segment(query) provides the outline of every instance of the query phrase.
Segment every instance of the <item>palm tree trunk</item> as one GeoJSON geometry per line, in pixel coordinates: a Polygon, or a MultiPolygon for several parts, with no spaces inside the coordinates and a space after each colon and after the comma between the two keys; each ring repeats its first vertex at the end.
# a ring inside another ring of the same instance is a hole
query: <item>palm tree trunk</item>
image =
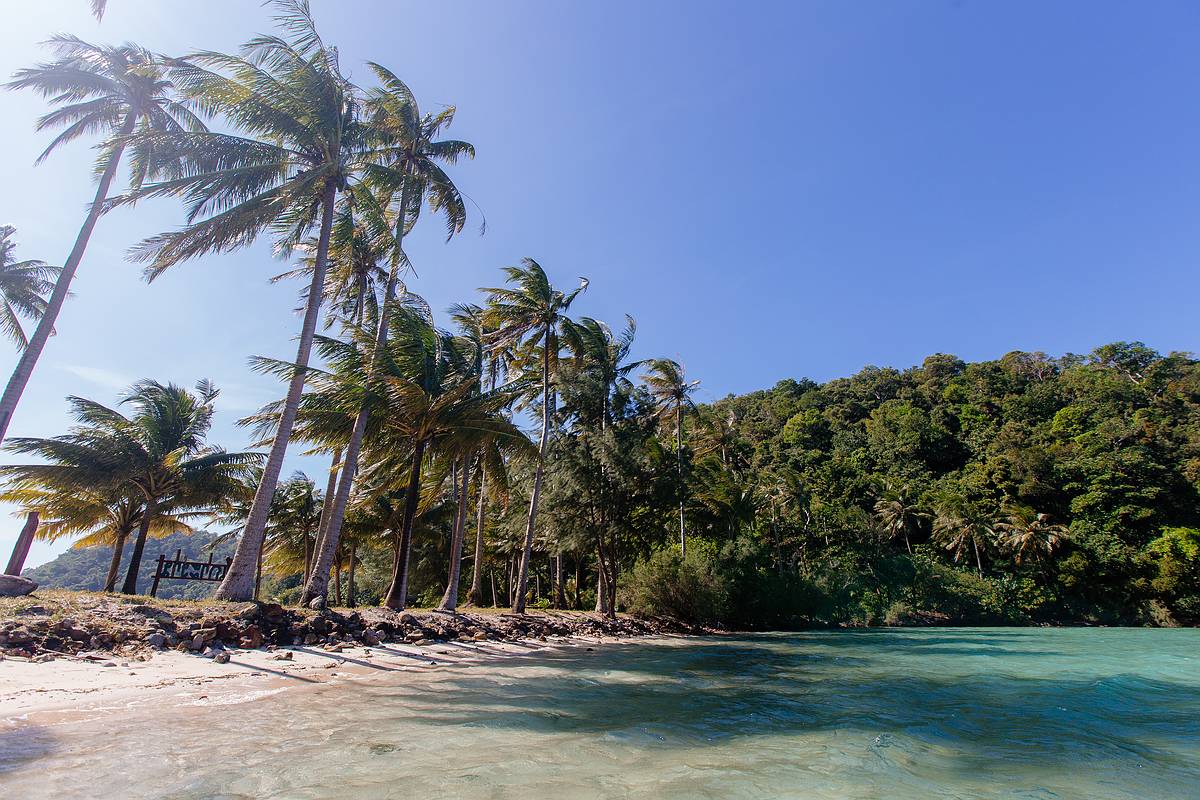
{"type": "Polygon", "coordinates": [[[346,606],[349,608],[355,608],[357,604],[356,599],[356,591],[355,580],[357,560],[356,555],[357,545],[352,543],[350,551],[350,559],[348,571],[346,606]]]}
{"type": "Polygon", "coordinates": [[[682,404],[676,407],[676,442],[679,489],[679,505],[678,509],[681,550],[681,555],[686,558],[686,540],[684,516],[684,487],[683,464],[682,435],[682,404]]]}
{"type": "Polygon", "coordinates": [[[114,543],[112,556],[110,562],[103,589],[104,592],[109,593],[114,591],[124,547],[128,536],[128,530],[123,529],[116,532],[116,538],[114,543]]]}
{"type": "Polygon", "coordinates": [[[385,599],[385,606],[394,610],[403,610],[406,602],[409,554],[411,549],[413,527],[419,499],[422,464],[426,442],[422,439],[415,444],[401,527],[401,535],[394,562],[392,580],[385,599]]]}
{"type": "Polygon", "coordinates": [[[448,582],[439,608],[444,611],[452,612],[456,611],[461,573],[461,554],[466,522],[469,464],[464,460],[461,471],[462,475],[461,485],[458,489],[458,502],[451,543],[450,562],[448,582]]]}
{"type": "Polygon", "coordinates": [[[251,598],[257,560],[263,546],[266,524],[300,401],[322,299],[337,187],[332,180],[325,187],[322,199],[322,218],[312,279],[309,289],[295,367],[277,429],[247,521],[228,572],[213,597],[218,600],[243,601],[251,598]]]}
{"type": "MultiPolygon", "coordinates": [[[[90,237],[99,218],[124,150],[124,144],[118,144],[114,148],[97,187],[96,195],[69,255],[58,276],[46,307],[32,335],[23,351],[0,399],[0,444],[4,441],[12,417],[49,337],[53,333],[56,320],[69,293],[71,283],[88,245],[90,237]]],[[[137,116],[130,111],[121,127],[120,136],[126,136],[133,132],[137,116]]]]}
{"type": "Polygon", "coordinates": [[[978,541],[973,538],[972,541],[977,568],[977,573],[980,578],[983,578],[981,559],[979,550],[978,541]]]}
{"type": "Polygon", "coordinates": [[[123,594],[136,594],[139,569],[148,533],[157,511],[157,499],[149,499],[146,503],[139,526],[122,590],[123,594]]]}
{"type": "Polygon", "coordinates": [[[22,570],[39,524],[40,516],[39,512],[33,511],[27,514],[26,521],[16,540],[12,553],[4,574],[19,576],[22,570]]]}
{"type": "Polygon", "coordinates": [[[556,572],[557,576],[556,589],[556,603],[558,608],[565,609],[567,608],[563,563],[563,556],[560,549],[556,559],[556,572]]]}
{"type": "MultiPolygon", "coordinates": [[[[302,594],[302,604],[327,595],[329,565],[338,546],[346,507],[351,489],[356,476],[360,452],[369,415],[369,403],[364,399],[357,413],[346,450],[322,545],[317,555],[315,568],[310,576],[302,594]]],[[[391,302],[395,297],[401,259],[395,258],[391,266],[384,294],[383,304],[380,308],[371,362],[366,379],[368,386],[372,383],[383,359],[388,337],[388,328],[391,310],[391,302]]],[[[402,209],[399,215],[398,230],[403,230],[404,216],[402,209]]],[[[401,240],[397,239],[397,249],[401,240]]]]}
{"type": "Polygon", "coordinates": [[[333,565],[333,576],[335,588],[334,594],[335,598],[335,605],[342,606],[341,565],[341,559],[338,557],[333,565]]]}
{"type": "Polygon", "coordinates": [[[515,594],[512,603],[512,611],[516,614],[525,614],[529,564],[531,556],[538,504],[542,485],[551,414],[549,375],[551,330],[547,330],[543,350],[542,378],[543,388],[543,419],[533,486],[515,594]]]}
{"type": "Polygon", "coordinates": [[[477,490],[478,494],[476,516],[476,538],[471,589],[468,594],[467,605],[472,606],[482,606],[483,602],[482,591],[482,578],[484,554],[484,520],[486,485],[486,467],[481,457],[480,462],[480,478],[477,490]]]}
{"type": "MultiPolygon", "coordinates": [[[[342,451],[339,447],[333,453],[320,517],[313,552],[316,553],[321,551],[325,540],[333,504],[332,499],[335,495],[342,457],[342,451]]],[[[311,573],[311,565],[308,565],[302,579],[306,586],[311,573]]]]}
{"type": "Polygon", "coordinates": [[[263,555],[263,551],[260,549],[256,563],[254,589],[253,590],[253,600],[258,601],[260,594],[262,573],[263,555]]]}

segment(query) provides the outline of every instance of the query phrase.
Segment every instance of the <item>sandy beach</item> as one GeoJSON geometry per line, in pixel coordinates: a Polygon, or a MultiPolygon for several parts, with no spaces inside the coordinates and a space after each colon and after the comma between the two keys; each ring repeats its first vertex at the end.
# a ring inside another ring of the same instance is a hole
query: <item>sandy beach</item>
{"type": "Polygon", "coordinates": [[[0,663],[0,718],[7,727],[27,724],[52,725],[83,721],[116,711],[154,705],[171,707],[238,704],[288,691],[299,691],[318,685],[369,679],[393,673],[432,670],[451,665],[482,664],[519,658],[557,648],[583,648],[638,640],[607,637],[594,638],[563,637],[539,641],[438,642],[424,647],[400,643],[366,647],[345,647],[336,653],[317,646],[280,647],[273,650],[233,649],[227,663],[171,650],[129,658],[100,651],[43,663],[8,657],[0,663]]]}

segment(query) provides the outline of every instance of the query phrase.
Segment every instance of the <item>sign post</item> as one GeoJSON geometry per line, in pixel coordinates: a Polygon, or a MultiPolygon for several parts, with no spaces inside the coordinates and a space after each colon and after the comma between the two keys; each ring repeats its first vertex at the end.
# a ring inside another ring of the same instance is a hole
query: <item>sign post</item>
{"type": "Polygon", "coordinates": [[[223,563],[214,563],[212,553],[209,554],[207,562],[198,562],[188,561],[183,558],[181,549],[178,549],[174,559],[168,559],[160,553],[157,561],[150,593],[150,597],[156,597],[160,579],[183,580],[195,580],[211,582],[219,582],[223,580],[232,561],[232,557],[227,557],[223,563]]]}

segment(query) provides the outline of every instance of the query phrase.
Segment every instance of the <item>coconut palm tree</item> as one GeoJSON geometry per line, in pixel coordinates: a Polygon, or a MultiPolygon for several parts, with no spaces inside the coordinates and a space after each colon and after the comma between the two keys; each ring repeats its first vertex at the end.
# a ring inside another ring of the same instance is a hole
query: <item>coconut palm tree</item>
{"type": "Polygon", "coordinates": [[[513,613],[522,614],[525,610],[529,567],[535,530],[537,510],[543,480],[551,417],[553,413],[552,382],[557,376],[561,333],[571,304],[588,285],[587,278],[581,278],[579,286],[568,293],[554,288],[540,265],[532,259],[524,258],[521,267],[504,267],[509,286],[482,289],[489,294],[486,318],[495,331],[494,342],[498,347],[521,347],[540,356],[540,376],[528,375],[527,380],[531,394],[540,392],[542,419],[537,458],[523,547],[512,606],[513,613]]]}
{"type": "Polygon", "coordinates": [[[679,491],[678,510],[681,554],[686,557],[685,502],[683,415],[689,410],[693,410],[695,406],[691,396],[699,385],[699,380],[687,381],[683,367],[676,361],[661,358],[647,361],[648,371],[641,377],[656,402],[660,419],[674,419],[679,491]]]}
{"type": "Polygon", "coordinates": [[[12,452],[38,456],[48,463],[4,467],[0,473],[27,485],[51,485],[76,491],[104,487],[113,493],[136,492],[144,503],[122,592],[134,594],[145,541],[160,514],[168,510],[196,509],[214,505],[225,495],[234,490],[241,473],[261,460],[257,453],[228,453],[205,443],[218,391],[207,381],[198,382],[195,394],[175,385],[143,380],[133,386],[121,401],[134,411],[128,416],[96,402],[76,397],[68,398],[76,424],[68,434],[52,438],[13,438],[5,448],[12,452]]]}
{"type": "MultiPolygon", "coordinates": [[[[138,529],[145,504],[141,496],[132,492],[112,493],[105,486],[92,491],[68,485],[63,488],[9,488],[0,493],[0,500],[21,506],[22,513],[37,513],[41,519],[37,538],[52,542],[67,538],[79,537],[72,544],[73,548],[104,546],[112,547],[112,555],[102,590],[106,592],[114,591],[124,548],[130,534],[138,529]]],[[[192,528],[185,520],[190,514],[172,514],[161,510],[149,527],[149,538],[165,537],[179,531],[191,532],[192,528]]]]}
{"type": "Polygon", "coordinates": [[[1032,508],[1018,504],[1011,504],[1006,507],[1006,520],[996,526],[998,532],[997,543],[1000,547],[1012,553],[1015,563],[1019,566],[1026,560],[1036,561],[1048,557],[1066,541],[1069,529],[1064,525],[1052,523],[1047,514],[1035,512],[1032,508]]]}
{"type": "MultiPolygon", "coordinates": [[[[31,88],[59,107],[37,120],[38,131],[65,126],[37,159],[38,164],[62,145],[95,133],[103,139],[97,169],[100,175],[96,192],[68,257],[58,273],[46,304],[0,399],[0,443],[5,439],[11,418],[54,327],[108,195],[131,133],[165,133],[204,130],[204,124],[186,105],[174,99],[172,83],[164,77],[164,60],[137,45],[105,46],[92,45],[73,36],[57,35],[47,43],[56,60],[18,71],[6,86],[11,89],[31,88]]],[[[152,153],[142,146],[130,182],[136,187],[147,177],[152,153]]]]}
{"type": "Polygon", "coordinates": [[[145,272],[150,281],[177,263],[213,252],[228,252],[253,243],[263,232],[274,232],[278,251],[286,255],[316,229],[317,242],[312,273],[290,385],[251,510],[228,572],[215,597],[243,601],[251,596],[271,503],[277,485],[303,387],[321,303],[338,194],[358,181],[366,164],[385,156],[361,120],[359,92],[341,73],[335,48],[326,46],[317,31],[307,0],[275,0],[276,20],[285,36],[262,35],[244,45],[240,56],[203,51],[175,61],[170,74],[184,96],[226,119],[239,134],[209,132],[160,134],[139,139],[157,153],[153,164],[165,177],[127,194],[119,202],[132,202],[145,197],[180,196],[189,204],[186,227],[148,239],[132,251],[135,258],[149,263],[145,272]]]}
{"type": "Polygon", "coordinates": [[[46,296],[52,292],[54,279],[61,271],[38,260],[15,261],[13,254],[16,245],[11,239],[16,229],[11,226],[0,226],[0,333],[8,337],[21,349],[27,348],[28,340],[22,324],[22,318],[37,320],[44,314],[47,305],[46,296]]]}
{"type": "Polygon", "coordinates": [[[933,524],[933,538],[952,554],[955,563],[959,562],[969,550],[973,552],[979,577],[983,577],[981,550],[994,542],[996,522],[977,505],[957,496],[943,498],[939,505],[933,524]]]}
{"type": "MultiPolygon", "coordinates": [[[[386,346],[392,302],[395,298],[400,269],[408,263],[403,248],[403,238],[416,222],[424,204],[445,217],[450,237],[461,231],[466,219],[465,204],[458,190],[443,169],[443,165],[455,163],[460,156],[474,157],[474,146],[460,140],[438,140],[441,131],[452,122],[455,111],[453,106],[436,114],[422,116],[412,93],[402,81],[384,67],[371,63],[371,67],[382,85],[371,91],[368,100],[372,134],[383,144],[382,156],[365,169],[372,187],[397,200],[392,211],[394,233],[390,243],[390,267],[378,316],[372,352],[378,354],[368,370],[367,381],[374,381],[386,346]]],[[[359,410],[341,463],[340,474],[317,559],[317,567],[309,577],[302,596],[306,603],[326,596],[329,564],[338,549],[344,512],[357,471],[359,457],[370,409],[364,404],[359,410]]]]}
{"type": "Polygon", "coordinates": [[[877,518],[891,539],[903,536],[907,551],[911,556],[912,548],[909,534],[927,515],[921,511],[912,497],[910,488],[907,484],[899,486],[889,482],[884,484],[882,494],[874,505],[874,511],[877,518]]]}

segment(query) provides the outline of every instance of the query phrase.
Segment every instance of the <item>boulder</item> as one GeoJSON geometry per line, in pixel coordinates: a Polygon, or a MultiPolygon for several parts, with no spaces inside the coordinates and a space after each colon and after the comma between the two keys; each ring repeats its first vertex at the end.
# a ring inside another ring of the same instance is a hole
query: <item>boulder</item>
{"type": "Polygon", "coordinates": [[[219,663],[224,664],[230,662],[230,653],[223,651],[219,651],[213,655],[212,659],[215,663],[219,663]]]}
{"type": "Polygon", "coordinates": [[[146,637],[146,643],[150,646],[159,649],[163,648],[166,642],[166,638],[164,634],[155,632],[146,637]]]}
{"type": "Polygon", "coordinates": [[[0,596],[11,597],[27,595],[37,589],[38,584],[30,579],[15,575],[0,574],[0,596]]]}

